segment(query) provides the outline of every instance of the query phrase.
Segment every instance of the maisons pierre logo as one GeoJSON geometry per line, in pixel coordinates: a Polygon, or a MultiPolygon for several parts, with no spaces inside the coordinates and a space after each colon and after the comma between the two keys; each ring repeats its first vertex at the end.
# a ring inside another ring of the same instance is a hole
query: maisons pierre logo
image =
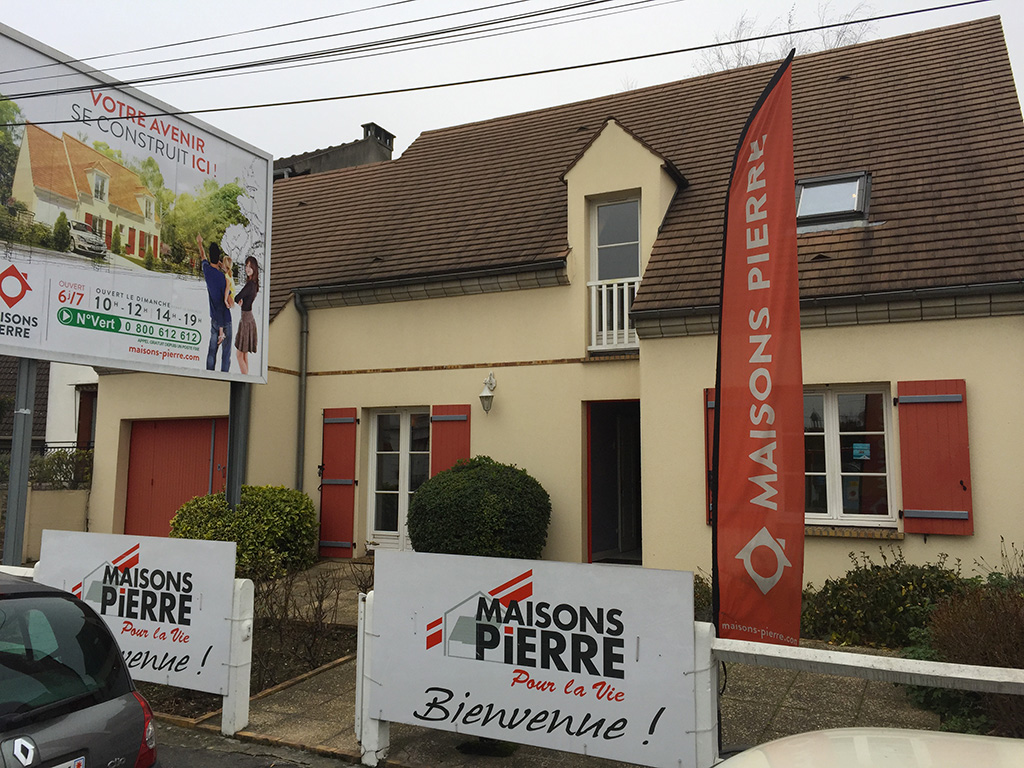
{"type": "Polygon", "coordinates": [[[487,591],[477,591],[454,605],[427,625],[426,650],[434,652],[438,649],[447,656],[519,667],[561,671],[607,678],[624,679],[624,636],[623,609],[618,607],[583,605],[535,598],[534,573],[532,568],[487,591]]]}
{"type": "Polygon", "coordinates": [[[93,568],[71,591],[75,596],[93,605],[101,615],[133,621],[149,621],[187,627],[192,623],[193,599],[193,575],[191,571],[146,568],[142,563],[140,544],[136,543],[118,556],[93,568]]]}

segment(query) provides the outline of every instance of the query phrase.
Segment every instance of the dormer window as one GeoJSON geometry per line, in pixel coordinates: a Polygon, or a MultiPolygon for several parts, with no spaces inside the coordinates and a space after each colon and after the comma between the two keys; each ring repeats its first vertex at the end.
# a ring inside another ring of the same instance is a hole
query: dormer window
{"type": "Polygon", "coordinates": [[[107,184],[108,178],[95,172],[94,176],[93,189],[93,197],[98,201],[107,201],[107,184]]]}
{"type": "Polygon", "coordinates": [[[594,352],[637,348],[635,328],[629,313],[640,282],[640,199],[621,200],[594,204],[591,211],[592,280],[588,283],[590,294],[590,340],[589,349],[594,352]]]}
{"type": "Polygon", "coordinates": [[[866,172],[853,173],[805,179],[798,181],[796,193],[797,199],[797,225],[803,225],[861,220],[866,218],[870,183],[870,175],[866,172]]]}
{"type": "Polygon", "coordinates": [[[640,262],[639,237],[639,200],[628,201],[597,205],[597,280],[602,281],[638,277],[640,262]]]}

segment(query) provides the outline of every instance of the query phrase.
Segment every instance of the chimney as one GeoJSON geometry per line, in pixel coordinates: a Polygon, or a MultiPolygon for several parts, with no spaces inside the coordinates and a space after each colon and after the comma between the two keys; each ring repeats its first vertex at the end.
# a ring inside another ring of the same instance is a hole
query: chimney
{"type": "Polygon", "coordinates": [[[393,143],[395,136],[384,129],[375,123],[371,122],[362,125],[364,132],[363,139],[374,139],[388,150],[393,152],[393,143]]]}

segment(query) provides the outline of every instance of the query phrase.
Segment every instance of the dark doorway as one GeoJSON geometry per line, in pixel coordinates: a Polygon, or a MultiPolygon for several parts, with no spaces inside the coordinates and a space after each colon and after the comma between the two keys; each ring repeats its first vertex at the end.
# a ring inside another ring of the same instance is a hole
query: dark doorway
{"type": "Polygon", "coordinates": [[[589,444],[588,457],[590,544],[590,561],[596,562],[642,564],[641,510],[640,403],[636,401],[619,402],[594,402],[588,404],[588,422],[589,444]]]}

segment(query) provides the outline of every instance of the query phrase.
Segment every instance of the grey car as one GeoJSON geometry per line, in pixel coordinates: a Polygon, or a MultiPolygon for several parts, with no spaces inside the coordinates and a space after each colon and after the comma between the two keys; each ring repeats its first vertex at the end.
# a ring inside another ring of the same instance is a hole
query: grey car
{"type": "Polygon", "coordinates": [[[102,256],[106,254],[106,245],[104,239],[93,231],[91,227],[84,222],[75,220],[70,222],[72,242],[72,250],[79,253],[102,256]]]}
{"type": "Polygon", "coordinates": [[[148,768],[158,766],[152,710],[135,689],[115,640],[105,623],[88,605],[63,591],[0,572],[0,768],[95,768],[113,766],[120,768],[148,768]]]}

